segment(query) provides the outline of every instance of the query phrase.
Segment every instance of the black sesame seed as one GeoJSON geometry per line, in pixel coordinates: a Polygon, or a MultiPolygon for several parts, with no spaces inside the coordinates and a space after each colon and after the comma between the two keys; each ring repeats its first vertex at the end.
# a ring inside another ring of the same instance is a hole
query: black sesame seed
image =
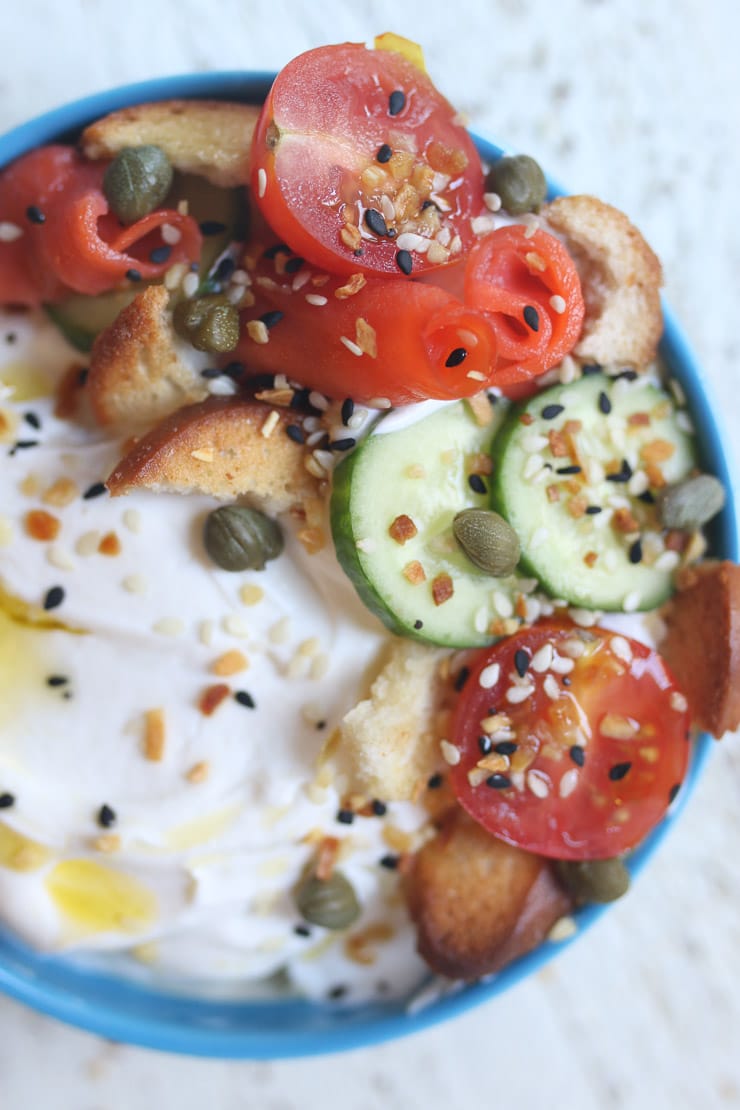
{"type": "Polygon", "coordinates": [[[83,368],[79,371],[77,381],[78,387],[83,388],[86,384],[88,379],[89,373],[89,368],[83,368]]]}
{"type": "Polygon", "coordinates": [[[353,250],[352,254],[356,257],[360,257],[362,256],[364,252],[363,248],[360,247],[353,250]]]}
{"type": "Polygon", "coordinates": [[[562,475],[572,475],[576,474],[581,473],[582,469],[579,465],[568,465],[566,466],[556,468],[556,473],[562,475]]]}
{"type": "Polygon", "coordinates": [[[239,378],[245,373],[245,367],[243,363],[235,360],[230,362],[223,367],[223,373],[228,376],[234,378],[239,378]]]}
{"type": "Polygon", "coordinates": [[[511,787],[511,779],[506,775],[499,773],[494,773],[485,780],[487,786],[493,789],[505,789],[511,787]]]}
{"type": "Polygon", "coordinates": [[[462,690],[469,676],[470,672],[469,668],[465,666],[461,667],[456,676],[454,682],[454,688],[458,693],[462,690]]]}
{"type": "Polygon", "coordinates": [[[300,256],[296,256],[286,261],[284,268],[285,274],[295,274],[301,269],[305,262],[304,258],[300,256]]]}
{"type": "Polygon", "coordinates": [[[516,742],[512,741],[499,741],[494,746],[494,751],[498,754],[508,756],[512,755],[517,750],[518,746],[516,742]]]}
{"type": "Polygon", "coordinates": [[[227,229],[225,224],[219,221],[213,220],[204,220],[199,223],[200,232],[206,237],[218,235],[226,231],[227,229]]]}
{"type": "Polygon", "coordinates": [[[412,272],[413,262],[411,254],[408,250],[400,250],[396,253],[395,260],[397,265],[401,272],[408,276],[412,272]]]}
{"type": "Polygon", "coordinates": [[[571,685],[572,681],[570,677],[566,675],[562,677],[562,684],[569,687],[571,685]]]}
{"type": "Polygon", "coordinates": [[[478,745],[480,752],[484,755],[489,754],[493,748],[493,743],[489,735],[484,733],[478,736],[478,745]]]}
{"type": "Polygon", "coordinates": [[[608,774],[611,781],[620,781],[627,775],[631,768],[632,764],[630,761],[625,761],[614,764],[610,769],[608,774]]]}
{"type": "Polygon", "coordinates": [[[607,475],[605,480],[617,483],[625,483],[629,481],[633,474],[632,469],[626,459],[621,460],[621,467],[619,472],[607,475]]]}
{"type": "Polygon", "coordinates": [[[100,826],[104,828],[109,828],[113,826],[117,820],[117,816],[114,810],[107,804],[103,804],[97,814],[97,821],[100,826]]]}
{"type": "Polygon", "coordinates": [[[468,483],[472,491],[478,494],[487,494],[487,487],[482,477],[477,474],[471,474],[468,478],[468,483]]]}
{"type": "Polygon", "coordinates": [[[420,630],[423,626],[423,622],[421,619],[417,619],[414,623],[413,628],[416,630],[420,630]]]}
{"type": "Polygon", "coordinates": [[[228,280],[231,276],[236,268],[236,264],[233,258],[226,256],[219,263],[213,275],[214,280],[218,282],[223,282],[228,280]]]}
{"type": "Polygon", "coordinates": [[[282,243],[278,243],[266,249],[263,253],[263,258],[268,259],[274,259],[279,253],[291,254],[291,251],[287,244],[282,243]]]}
{"type": "Polygon", "coordinates": [[[655,504],[655,497],[653,493],[649,490],[645,490],[642,494],[637,495],[637,499],[644,503],[649,504],[655,504]]]}
{"type": "Polygon", "coordinates": [[[523,318],[528,327],[534,332],[538,332],[539,328],[539,316],[534,306],[526,305],[523,311],[523,318]]]}
{"type": "Polygon", "coordinates": [[[668,796],[669,804],[671,804],[675,799],[680,790],[681,785],[680,783],[676,783],[670,788],[668,796]]]}
{"type": "Polygon", "coordinates": [[[246,691],[237,691],[234,695],[236,702],[242,706],[250,709],[255,708],[256,703],[251,695],[246,691]]]}
{"type": "Polygon", "coordinates": [[[582,767],[584,766],[586,755],[585,750],[581,745],[575,744],[569,748],[569,755],[571,759],[577,766],[582,767]]]}
{"type": "Polygon", "coordinates": [[[521,648],[516,650],[514,657],[514,664],[517,674],[522,678],[526,675],[530,662],[530,656],[526,650],[521,648]]]}
{"type": "Polygon", "coordinates": [[[601,413],[607,415],[611,412],[612,406],[611,402],[605,391],[600,391],[598,399],[598,406],[601,413]]]}
{"type": "Polygon", "coordinates": [[[26,210],[26,216],[31,223],[39,225],[45,223],[46,217],[42,210],[37,205],[30,205],[26,210]]]}
{"type": "Polygon", "coordinates": [[[5,334],[5,342],[10,345],[14,344],[17,339],[17,334],[11,331],[5,334]]]}
{"type": "Polygon", "coordinates": [[[306,925],[301,923],[294,926],[294,933],[299,936],[304,937],[311,937],[311,932],[310,928],[306,925]]]}
{"type": "Polygon", "coordinates": [[[564,411],[564,406],[561,404],[547,404],[541,411],[541,417],[545,420],[551,420],[555,418],[564,411]]]}
{"type": "Polygon", "coordinates": [[[585,512],[588,515],[597,515],[603,511],[601,506],[595,505],[590,505],[586,507],[585,512]]]}
{"type": "Polygon", "coordinates": [[[397,231],[394,227],[389,227],[387,232],[387,236],[389,239],[393,239],[397,237],[397,231]]]}
{"type": "Polygon", "coordinates": [[[222,376],[222,371],[217,368],[206,368],[200,371],[201,377],[206,380],[212,380],[222,376]]]}
{"type": "Polygon", "coordinates": [[[443,777],[441,773],[436,773],[430,777],[427,782],[427,788],[432,790],[439,789],[442,785],[443,781],[443,777]]]}
{"type": "Polygon", "coordinates": [[[376,209],[368,208],[364,214],[364,220],[369,230],[374,234],[381,237],[386,236],[388,231],[387,225],[384,217],[381,212],[376,209]]]}
{"type": "Polygon", "coordinates": [[[4,809],[11,808],[15,803],[15,796],[7,792],[0,794],[0,809],[4,809]]]}
{"type": "Polygon", "coordinates": [[[172,246],[164,244],[155,248],[150,252],[149,257],[150,261],[155,264],[159,264],[167,262],[172,252],[172,246]]]}
{"type": "Polygon", "coordinates": [[[643,557],[643,550],[641,541],[638,537],[631,545],[628,552],[630,563],[637,564],[641,562],[643,557]]]}
{"type": "Polygon", "coordinates": [[[97,482],[90,486],[83,494],[83,500],[92,500],[107,493],[107,486],[102,482],[97,482]]]}
{"type": "Polygon", "coordinates": [[[345,996],[348,992],[348,987],[344,985],[336,985],[328,991],[328,996],[330,999],[337,1000],[345,996]]]}
{"type": "Polygon", "coordinates": [[[39,440],[17,440],[13,445],[10,453],[13,454],[18,450],[30,449],[39,445],[39,440]]]}
{"type": "Polygon", "coordinates": [[[392,148],[386,142],[379,147],[376,156],[376,158],[379,163],[384,164],[388,162],[392,156],[392,148]]]}
{"type": "Polygon", "coordinates": [[[63,603],[65,596],[65,590],[60,586],[54,586],[46,592],[43,602],[43,608],[47,611],[52,610],[58,607],[63,603]]]}
{"type": "Polygon", "coordinates": [[[633,369],[626,369],[613,376],[613,380],[623,379],[630,382],[636,380],[639,376],[637,371],[633,369]]]}
{"type": "Polygon", "coordinates": [[[327,721],[322,719],[316,722],[315,728],[320,731],[326,728],[327,721]]]}
{"type": "Polygon", "coordinates": [[[341,408],[341,419],[343,424],[347,425],[354,414],[355,405],[354,401],[350,396],[343,401],[341,408]]]}
{"type": "Polygon", "coordinates": [[[336,821],[342,824],[349,825],[354,822],[355,815],[352,810],[341,809],[337,812],[336,821]]]}
{"type": "Polygon", "coordinates": [[[403,109],[406,103],[406,98],[404,92],[401,90],[394,90],[389,97],[388,107],[389,115],[394,116],[398,115],[403,109]]]}
{"type": "Polygon", "coordinates": [[[387,804],[378,799],[374,799],[371,804],[372,811],[374,816],[383,817],[387,812],[387,804]]]}
{"type": "Polygon", "coordinates": [[[67,685],[69,681],[68,677],[63,675],[55,675],[47,676],[46,682],[49,687],[55,688],[67,685]]]}
{"type": "Polygon", "coordinates": [[[142,276],[139,270],[134,268],[131,268],[127,270],[125,275],[128,280],[132,282],[139,282],[142,280],[142,276]]]}
{"type": "Polygon", "coordinates": [[[357,442],[355,438],[351,437],[345,437],[329,442],[329,449],[338,452],[345,452],[355,447],[357,442]]]}
{"type": "Polygon", "coordinates": [[[24,415],[24,419],[30,426],[36,430],[40,430],[41,426],[41,419],[35,412],[26,412],[24,415]]]}
{"type": "Polygon", "coordinates": [[[269,330],[282,320],[284,316],[283,312],[279,310],[274,310],[263,314],[257,319],[265,325],[265,327],[269,330]]]}
{"type": "Polygon", "coordinates": [[[199,273],[200,267],[200,263],[197,261],[192,261],[189,266],[189,271],[195,273],[199,273]]]}
{"type": "Polygon", "coordinates": [[[398,855],[389,854],[385,855],[379,860],[380,866],[390,870],[394,870],[398,869],[399,859],[398,855]]]}
{"type": "Polygon", "coordinates": [[[583,376],[587,376],[600,373],[602,372],[602,366],[596,362],[582,365],[581,372],[583,376]]]}
{"type": "Polygon", "coordinates": [[[65,691],[64,689],[62,696],[64,700],[71,700],[73,697],[72,691],[68,689],[66,689],[65,691]]]}
{"type": "Polygon", "coordinates": [[[466,348],[462,347],[454,348],[444,363],[447,368],[453,368],[461,364],[466,359],[468,352],[466,348]]]}
{"type": "Polygon", "coordinates": [[[286,434],[292,441],[298,444],[303,444],[305,441],[305,434],[300,425],[295,424],[291,424],[286,427],[286,434]]]}

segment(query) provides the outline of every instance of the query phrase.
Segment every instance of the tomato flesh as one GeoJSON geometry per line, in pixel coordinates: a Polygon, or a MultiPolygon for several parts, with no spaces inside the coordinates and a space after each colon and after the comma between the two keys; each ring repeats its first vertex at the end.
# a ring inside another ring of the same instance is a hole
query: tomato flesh
{"type": "Polygon", "coordinates": [[[658,653],[640,643],[598,627],[585,630],[566,622],[546,621],[524,630],[480,652],[460,695],[453,720],[453,739],[461,758],[450,770],[453,789],[464,808],[490,832],[509,843],[549,857],[572,860],[610,858],[633,848],[662,818],[685,775],[689,756],[687,703],[658,653]]]}
{"type": "Polygon", "coordinates": [[[257,202],[270,225],[296,253],[331,272],[344,274],[358,270],[400,277],[417,274],[455,260],[474,241],[469,218],[483,210],[483,171],[475,145],[450,105],[421,70],[401,54],[385,50],[369,50],[362,44],[344,44],[311,50],[288,63],[279,74],[264,105],[252,146],[252,186],[257,202]],[[421,250],[403,235],[421,236],[421,250]]]}

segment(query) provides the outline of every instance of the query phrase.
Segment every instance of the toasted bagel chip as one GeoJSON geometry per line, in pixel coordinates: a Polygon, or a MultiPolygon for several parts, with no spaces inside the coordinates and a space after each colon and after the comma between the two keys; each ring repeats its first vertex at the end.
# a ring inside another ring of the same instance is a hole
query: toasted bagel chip
{"type": "Polygon", "coordinates": [[[553,229],[563,235],[580,274],[586,306],[586,313],[582,335],[574,351],[577,356],[607,365],[618,363],[643,368],[654,359],[663,327],[660,293],[662,274],[660,262],[639,231],[621,211],[591,196],[579,195],[558,198],[543,209],[543,215],[553,229]]]}
{"type": "Polygon", "coordinates": [[[91,160],[112,158],[125,147],[153,144],[163,149],[175,169],[204,177],[215,185],[227,188],[247,184],[249,180],[249,161],[252,138],[260,110],[258,106],[210,100],[168,100],[124,108],[108,115],[87,127],[82,136],[82,151],[91,160]]]}

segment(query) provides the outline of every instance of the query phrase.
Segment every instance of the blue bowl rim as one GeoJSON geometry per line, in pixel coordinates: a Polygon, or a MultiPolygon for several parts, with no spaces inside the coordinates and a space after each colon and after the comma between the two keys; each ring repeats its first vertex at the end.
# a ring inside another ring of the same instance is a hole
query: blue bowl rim
{"type": "MultiPolygon", "coordinates": [[[[408,1014],[402,1004],[391,1009],[375,1003],[344,1009],[293,998],[275,1001],[208,1001],[145,988],[105,973],[91,972],[61,958],[39,955],[8,935],[0,937],[0,990],[38,1011],[107,1038],[152,1049],[204,1057],[238,1059],[279,1059],[331,1053],[368,1046],[420,1031],[447,1020],[497,996],[542,967],[599,920],[608,907],[589,906],[579,912],[576,936],[556,943],[548,941],[495,976],[448,993],[417,1012],[408,1014]],[[287,1008],[305,1020],[306,1030],[286,1034],[280,1025],[287,1008]],[[311,1028],[314,1018],[328,1015],[336,1019],[333,1029],[311,1028]],[[182,1008],[197,1016],[195,1026],[180,1020],[182,1008]],[[224,1028],[224,1013],[237,1019],[236,1026],[224,1028]],[[238,1024],[241,1019],[250,1019],[246,1029],[238,1024]],[[166,1000],[166,1016],[157,1009],[166,1000]],[[138,1002],[142,1009],[129,1012],[138,1002]]],[[[171,98],[215,98],[260,102],[276,75],[266,71],[225,71],[176,75],[133,83],[86,96],[26,121],[0,137],[0,168],[33,147],[79,131],[88,123],[126,105],[171,98]]],[[[699,427],[707,461],[728,490],[735,492],[722,444],[730,442],[718,418],[710,388],[672,312],[664,305],[665,329],[660,351],[684,388],[691,411],[699,427]]],[[[667,817],[631,857],[630,869],[634,877],[643,869],[685,806],[711,753],[712,739],[702,733],[697,739],[686,783],[667,817]]],[[[733,495],[714,528],[715,543],[725,559],[738,560],[738,534],[733,495]]],[[[492,160],[508,149],[474,135],[484,157],[492,160]]],[[[548,178],[550,197],[565,191],[548,178]]]]}

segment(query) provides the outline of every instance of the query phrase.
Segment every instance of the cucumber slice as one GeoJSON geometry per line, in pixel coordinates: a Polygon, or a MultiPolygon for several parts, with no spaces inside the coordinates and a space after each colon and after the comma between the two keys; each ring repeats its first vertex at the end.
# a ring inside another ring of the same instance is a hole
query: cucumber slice
{"type": "MultiPolygon", "coordinates": [[[[176,207],[180,201],[187,200],[189,213],[200,223],[207,221],[214,227],[220,225],[222,229],[204,236],[200,262],[201,273],[206,276],[230,243],[245,236],[247,207],[244,189],[220,189],[204,179],[191,175],[177,175],[164,206],[176,207]]],[[[84,353],[89,352],[97,335],[112,323],[143,287],[145,283],[137,283],[95,296],[73,294],[56,304],[46,306],[46,312],[72,346],[84,353]]]]}
{"type": "Polygon", "coordinates": [[[394,413],[380,421],[373,433],[335,469],[331,506],[331,524],[338,559],[365,604],[395,633],[446,646],[463,647],[487,645],[497,638],[490,627],[513,615],[516,596],[525,585],[514,575],[498,580],[477,569],[467,558],[451,534],[454,514],[468,507],[488,508],[490,478],[481,476],[483,492],[473,490],[468,476],[479,472],[504,415],[505,403],[496,404],[490,425],[479,427],[465,401],[449,404],[408,426],[399,426],[394,413]],[[391,536],[388,530],[399,516],[408,516],[416,528],[416,534],[401,544],[391,536]],[[439,598],[439,576],[449,575],[454,593],[447,600],[435,603],[434,590],[439,598]],[[413,584],[419,567],[423,568],[424,579],[413,584]]]}
{"type": "Polygon", "coordinates": [[[492,505],[508,520],[519,536],[522,552],[521,565],[538,579],[546,593],[584,608],[610,610],[646,610],[660,605],[672,592],[672,572],[676,556],[665,552],[656,505],[649,503],[660,482],[672,483],[686,476],[696,463],[691,436],[680,427],[673,400],[649,380],[591,374],[571,384],[552,387],[512,410],[493,446],[494,470],[492,505]]]}

